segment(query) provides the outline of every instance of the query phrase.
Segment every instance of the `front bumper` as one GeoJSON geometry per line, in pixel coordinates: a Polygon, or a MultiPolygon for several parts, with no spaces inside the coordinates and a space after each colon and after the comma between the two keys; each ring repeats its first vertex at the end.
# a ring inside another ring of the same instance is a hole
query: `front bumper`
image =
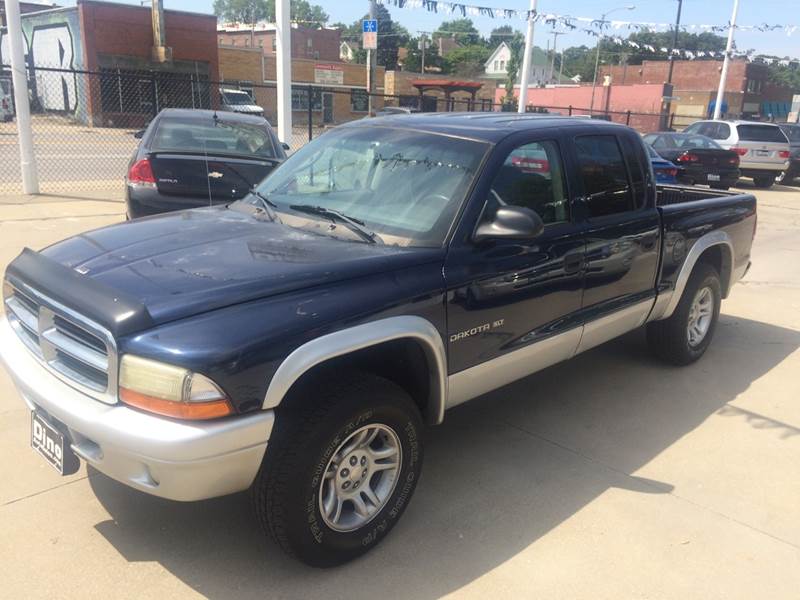
{"type": "Polygon", "coordinates": [[[0,356],[28,408],[42,411],[66,427],[75,453],[98,470],[114,479],[146,493],[174,500],[189,501],[211,498],[245,490],[250,487],[260,466],[274,422],[274,412],[269,410],[242,416],[207,422],[178,421],[145,413],[120,404],[109,405],[97,401],[69,386],[45,369],[23,344],[4,317],[0,318],[0,356]]]}

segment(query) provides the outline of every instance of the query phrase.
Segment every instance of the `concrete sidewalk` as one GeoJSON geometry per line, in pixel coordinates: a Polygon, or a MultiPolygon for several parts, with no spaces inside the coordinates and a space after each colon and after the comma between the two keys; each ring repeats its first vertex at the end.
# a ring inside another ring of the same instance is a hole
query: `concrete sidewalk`
{"type": "MultiPolygon", "coordinates": [[[[400,524],[381,545],[363,559],[334,570],[312,570],[288,559],[258,531],[246,494],[184,505],[144,495],[85,468],[69,478],[61,478],[29,448],[30,417],[3,370],[0,374],[0,597],[163,598],[405,598],[487,598],[725,600],[797,600],[800,587],[800,268],[800,190],[780,187],[759,192],[759,223],[751,272],[724,303],[713,343],[703,360],[687,368],[670,368],[650,357],[639,331],[450,411],[443,425],[427,430],[425,465],[416,494],[400,524]]],[[[69,235],[124,218],[123,203],[58,197],[18,203],[0,201],[0,269],[25,245],[38,248],[69,235]]]]}

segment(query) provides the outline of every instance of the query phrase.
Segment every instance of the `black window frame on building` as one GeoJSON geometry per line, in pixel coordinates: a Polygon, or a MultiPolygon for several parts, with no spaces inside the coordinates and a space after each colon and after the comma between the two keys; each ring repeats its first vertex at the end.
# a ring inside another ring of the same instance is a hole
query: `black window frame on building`
{"type": "Polygon", "coordinates": [[[362,113],[367,113],[369,110],[369,94],[366,90],[355,88],[351,88],[350,93],[350,106],[351,112],[362,113]],[[357,108],[357,103],[360,103],[361,108],[357,108]]]}
{"type": "Polygon", "coordinates": [[[100,106],[103,113],[142,115],[155,115],[163,108],[188,108],[209,109],[211,105],[210,85],[207,75],[200,75],[101,67],[99,77],[99,88],[100,106]]]}
{"type": "MultiPolygon", "coordinates": [[[[292,86],[291,91],[291,105],[293,111],[309,111],[309,86],[292,86]]],[[[322,89],[311,87],[311,108],[312,112],[322,112],[323,108],[322,89]]]]}

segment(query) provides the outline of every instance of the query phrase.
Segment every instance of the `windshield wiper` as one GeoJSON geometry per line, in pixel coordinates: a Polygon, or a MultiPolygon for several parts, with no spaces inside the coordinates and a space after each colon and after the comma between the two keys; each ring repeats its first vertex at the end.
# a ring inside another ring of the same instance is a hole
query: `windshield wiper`
{"type": "Polygon", "coordinates": [[[278,221],[278,217],[275,211],[278,205],[256,189],[255,187],[251,187],[248,191],[253,196],[259,200],[260,206],[255,207],[267,214],[271,221],[278,221]]]}
{"type": "Polygon", "coordinates": [[[365,223],[362,221],[346,215],[336,210],[314,205],[298,204],[300,205],[290,205],[289,208],[298,212],[302,212],[327,217],[333,222],[340,222],[346,225],[352,231],[358,235],[368,243],[376,243],[378,238],[376,233],[369,231],[364,227],[365,223]]]}

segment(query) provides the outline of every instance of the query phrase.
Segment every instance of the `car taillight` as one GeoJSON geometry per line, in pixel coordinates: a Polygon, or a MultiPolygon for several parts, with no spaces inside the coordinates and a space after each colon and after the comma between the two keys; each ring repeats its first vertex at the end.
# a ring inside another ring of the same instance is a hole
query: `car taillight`
{"type": "Polygon", "coordinates": [[[676,168],[671,168],[666,170],[667,174],[671,176],[671,177],[675,177],[677,175],[678,171],[678,169],[676,168]]]}
{"type": "Polygon", "coordinates": [[[738,156],[733,156],[728,158],[727,162],[730,164],[738,167],[740,161],[738,156]]]}
{"type": "Polygon", "coordinates": [[[783,159],[789,159],[791,154],[790,151],[779,151],[779,157],[783,159]]]}
{"type": "Polygon", "coordinates": [[[137,187],[156,187],[156,182],[149,159],[145,158],[138,161],[131,166],[128,172],[127,181],[129,185],[137,187]]]}
{"type": "Polygon", "coordinates": [[[699,162],[700,158],[696,155],[690,153],[686,153],[678,157],[676,162],[685,163],[692,162],[699,162]]]}
{"type": "Polygon", "coordinates": [[[743,156],[747,154],[749,149],[745,148],[739,148],[735,147],[731,150],[735,152],[740,156],[743,156]]]}

